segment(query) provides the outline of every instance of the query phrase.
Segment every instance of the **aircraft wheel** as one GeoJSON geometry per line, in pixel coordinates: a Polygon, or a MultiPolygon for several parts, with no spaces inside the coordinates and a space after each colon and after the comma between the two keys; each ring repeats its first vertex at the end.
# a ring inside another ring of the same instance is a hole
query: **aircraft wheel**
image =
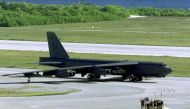
{"type": "Polygon", "coordinates": [[[30,77],[28,77],[27,82],[30,83],[30,77]]]}
{"type": "Polygon", "coordinates": [[[72,76],[75,76],[75,74],[74,72],[72,76]]]}
{"type": "Polygon", "coordinates": [[[143,77],[142,79],[142,76],[137,77],[138,79],[138,81],[142,81],[143,77]]]}
{"type": "Polygon", "coordinates": [[[142,81],[142,77],[138,76],[134,76],[134,78],[133,82],[135,82],[142,81]]]}
{"type": "Polygon", "coordinates": [[[70,78],[71,77],[75,76],[75,74],[76,73],[72,72],[70,73],[69,74],[70,78]]]}
{"type": "Polygon", "coordinates": [[[95,77],[94,74],[89,73],[87,76],[87,79],[90,80],[94,80],[95,77]]]}
{"type": "Polygon", "coordinates": [[[101,76],[99,75],[97,75],[96,74],[95,79],[100,79],[101,76]]]}
{"type": "Polygon", "coordinates": [[[123,74],[122,77],[122,79],[123,81],[127,79],[127,75],[123,74]]]}
{"type": "Polygon", "coordinates": [[[131,75],[128,77],[129,81],[130,82],[135,82],[135,76],[133,75],[131,75]]]}

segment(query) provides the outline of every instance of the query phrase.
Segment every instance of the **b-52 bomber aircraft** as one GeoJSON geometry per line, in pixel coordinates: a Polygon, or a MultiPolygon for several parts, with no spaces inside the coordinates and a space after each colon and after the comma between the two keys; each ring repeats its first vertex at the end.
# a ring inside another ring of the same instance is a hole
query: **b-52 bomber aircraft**
{"type": "MultiPolygon", "coordinates": [[[[122,80],[126,80],[127,79],[132,82],[135,82],[142,81],[143,77],[164,77],[173,71],[172,70],[168,65],[167,65],[163,63],[151,62],[139,62],[135,61],[107,60],[87,59],[78,59],[70,58],[66,51],[59,40],[54,32],[47,32],[47,35],[49,50],[50,57],[40,57],[39,65],[45,65],[58,67],[58,68],[50,70],[43,70],[20,73],[16,73],[19,74],[24,74],[25,77],[28,77],[28,82],[30,82],[30,77],[34,76],[39,74],[39,72],[42,72],[41,76],[49,76],[63,78],[68,78],[74,76],[76,75],[74,74],[80,74],[83,78],[86,74],[88,80],[92,80],[99,79],[103,76],[110,75],[120,75],[122,76],[122,80]]],[[[3,76],[15,75],[17,74],[7,74],[3,76]]]]}

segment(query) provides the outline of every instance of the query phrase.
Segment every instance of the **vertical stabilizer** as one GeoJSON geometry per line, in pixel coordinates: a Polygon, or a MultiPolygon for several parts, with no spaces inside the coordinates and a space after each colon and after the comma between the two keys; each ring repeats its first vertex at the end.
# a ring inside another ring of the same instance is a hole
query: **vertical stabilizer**
{"type": "Polygon", "coordinates": [[[54,32],[47,32],[47,38],[48,42],[49,50],[50,57],[55,58],[69,58],[69,57],[66,51],[59,40],[54,32]]]}

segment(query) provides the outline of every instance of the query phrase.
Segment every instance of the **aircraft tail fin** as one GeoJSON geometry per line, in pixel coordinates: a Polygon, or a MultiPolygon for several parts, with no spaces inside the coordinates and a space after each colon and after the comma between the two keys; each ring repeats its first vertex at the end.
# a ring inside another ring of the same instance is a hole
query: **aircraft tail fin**
{"type": "Polygon", "coordinates": [[[54,32],[47,32],[47,37],[49,49],[49,53],[51,58],[69,58],[69,56],[59,40],[57,36],[54,32]]]}

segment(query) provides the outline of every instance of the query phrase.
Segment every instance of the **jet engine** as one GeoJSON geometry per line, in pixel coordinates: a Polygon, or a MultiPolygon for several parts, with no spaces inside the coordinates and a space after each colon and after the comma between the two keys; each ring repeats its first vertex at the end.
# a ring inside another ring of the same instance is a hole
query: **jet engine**
{"type": "Polygon", "coordinates": [[[87,76],[88,81],[89,80],[100,79],[101,75],[107,76],[106,75],[106,74],[110,74],[111,70],[112,69],[104,69],[98,68],[94,68],[94,71],[92,73],[88,73],[87,76]]]}
{"type": "Polygon", "coordinates": [[[75,76],[75,72],[74,71],[60,70],[61,71],[57,71],[57,74],[56,72],[55,77],[64,78],[72,77],[75,76]]]}
{"type": "Polygon", "coordinates": [[[25,78],[26,77],[41,77],[42,75],[38,72],[34,72],[36,73],[25,73],[23,74],[25,78]]]}

